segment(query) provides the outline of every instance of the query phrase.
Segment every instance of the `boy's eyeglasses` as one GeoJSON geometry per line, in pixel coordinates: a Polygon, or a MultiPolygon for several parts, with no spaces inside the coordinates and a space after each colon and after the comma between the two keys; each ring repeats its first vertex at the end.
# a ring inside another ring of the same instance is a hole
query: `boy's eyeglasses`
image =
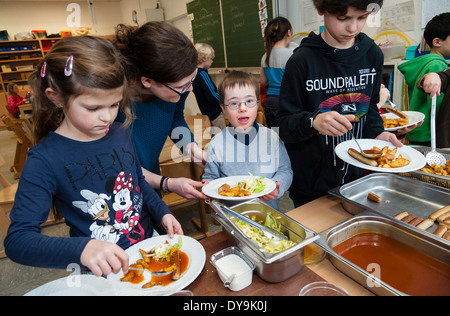
{"type": "Polygon", "coordinates": [[[240,106],[242,104],[246,104],[244,105],[248,108],[252,108],[254,107],[258,104],[258,100],[256,99],[248,99],[244,101],[233,101],[228,104],[223,104],[233,110],[237,110],[240,106]]]}
{"type": "Polygon", "coordinates": [[[178,94],[181,95],[188,91],[193,84],[194,81],[198,73],[198,69],[197,69],[194,76],[190,82],[184,87],[183,87],[181,91],[179,91],[176,89],[164,83],[162,83],[162,85],[168,88],[178,94]]]}

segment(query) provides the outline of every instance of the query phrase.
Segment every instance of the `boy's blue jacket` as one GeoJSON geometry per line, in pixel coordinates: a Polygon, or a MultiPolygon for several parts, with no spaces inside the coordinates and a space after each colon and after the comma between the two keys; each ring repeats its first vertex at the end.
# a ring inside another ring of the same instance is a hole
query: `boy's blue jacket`
{"type": "Polygon", "coordinates": [[[384,131],[382,120],[377,107],[382,76],[384,57],[379,47],[369,37],[362,33],[357,36],[356,44],[352,48],[341,50],[330,46],[318,35],[311,33],[301,44],[287,64],[280,93],[280,108],[277,116],[280,135],[286,146],[294,172],[294,179],[290,191],[291,198],[298,203],[305,203],[324,195],[333,188],[356,179],[363,175],[363,170],[350,166],[338,158],[334,149],[340,143],[351,139],[351,133],[336,137],[320,135],[311,125],[311,121],[319,112],[336,111],[344,115],[354,114],[359,120],[353,124],[353,132],[357,138],[375,138],[384,131]]]}

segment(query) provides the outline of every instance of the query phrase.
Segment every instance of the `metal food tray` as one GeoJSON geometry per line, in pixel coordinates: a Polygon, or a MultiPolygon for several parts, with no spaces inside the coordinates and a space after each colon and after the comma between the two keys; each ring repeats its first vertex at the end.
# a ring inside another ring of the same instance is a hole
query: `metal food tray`
{"type": "MultiPolygon", "coordinates": [[[[343,207],[351,214],[355,215],[365,210],[370,210],[382,216],[392,218],[399,213],[405,211],[416,216],[424,219],[428,218],[430,214],[443,207],[450,204],[450,189],[448,189],[392,174],[380,173],[374,173],[329,191],[329,193],[341,199],[343,207]],[[368,199],[367,196],[369,191],[381,197],[382,201],[378,203],[368,199]]],[[[439,240],[445,240],[432,234],[437,228],[438,224],[434,223],[426,232],[424,232],[439,240]]],[[[422,232],[424,231],[410,225],[414,229],[422,232]]]]}
{"type": "Polygon", "coordinates": [[[375,232],[390,237],[408,245],[444,263],[448,263],[450,259],[450,245],[443,239],[436,241],[422,231],[418,231],[412,226],[399,221],[377,216],[372,211],[366,211],[361,214],[339,224],[320,233],[320,238],[316,243],[328,253],[329,259],[334,266],[339,270],[350,277],[370,291],[378,295],[387,296],[400,296],[407,295],[394,287],[378,279],[373,279],[371,273],[348,260],[333,251],[333,247],[356,235],[361,232],[375,232]]]}
{"type": "MultiPolygon", "coordinates": [[[[417,170],[417,171],[405,173],[401,173],[398,175],[411,178],[424,182],[450,189],[450,177],[439,175],[417,170]]],[[[424,156],[431,151],[431,147],[421,147],[411,146],[415,149],[422,153],[424,156]]],[[[450,159],[450,150],[440,149],[435,150],[440,153],[448,160],[450,159]]]]}

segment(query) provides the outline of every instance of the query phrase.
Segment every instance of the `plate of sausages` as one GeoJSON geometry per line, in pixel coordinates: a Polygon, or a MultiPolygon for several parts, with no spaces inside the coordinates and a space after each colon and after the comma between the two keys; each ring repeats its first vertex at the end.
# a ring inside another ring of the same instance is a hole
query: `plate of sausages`
{"type": "Polygon", "coordinates": [[[354,166],[364,169],[378,172],[395,173],[400,173],[416,171],[424,167],[426,164],[425,156],[414,148],[408,146],[396,147],[391,143],[386,141],[373,139],[359,139],[357,140],[363,151],[364,150],[373,150],[374,147],[381,149],[388,147],[389,151],[395,153],[392,158],[395,160],[399,158],[408,160],[408,164],[398,167],[391,167],[387,165],[380,167],[379,164],[375,164],[373,160],[360,155],[358,147],[354,140],[349,140],[341,143],[335,147],[335,152],[338,157],[345,162],[354,166]]]}

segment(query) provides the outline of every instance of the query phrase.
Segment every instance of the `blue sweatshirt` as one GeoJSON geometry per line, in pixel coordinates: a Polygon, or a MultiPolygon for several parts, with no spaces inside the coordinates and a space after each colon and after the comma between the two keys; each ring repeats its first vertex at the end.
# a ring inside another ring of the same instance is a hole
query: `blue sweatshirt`
{"type": "Polygon", "coordinates": [[[113,123],[107,136],[99,140],[88,142],[79,142],[52,132],[41,142],[29,150],[28,157],[21,176],[14,205],[10,214],[11,223],[5,241],[5,252],[10,259],[21,264],[39,267],[66,269],[69,264],[74,263],[80,264],[81,253],[92,238],[114,243],[125,249],[142,240],[151,237],[153,233],[152,220],[161,224],[162,217],[170,212],[155,191],[148,184],[143,177],[140,163],[128,128],[122,128],[120,123],[113,123]],[[52,202],[65,219],[66,223],[70,228],[70,237],[50,237],[41,234],[41,224],[47,220],[52,202]]]}

